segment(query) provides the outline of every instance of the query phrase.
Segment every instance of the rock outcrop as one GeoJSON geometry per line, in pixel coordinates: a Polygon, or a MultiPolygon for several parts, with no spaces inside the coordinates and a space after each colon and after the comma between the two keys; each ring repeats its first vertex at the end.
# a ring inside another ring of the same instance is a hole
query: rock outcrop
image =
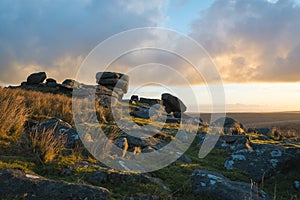
{"type": "Polygon", "coordinates": [[[66,148],[73,148],[76,144],[80,142],[79,137],[79,136],[76,130],[72,128],[72,126],[66,122],[63,121],[57,118],[52,118],[41,123],[34,127],[33,126],[33,131],[37,131],[39,135],[40,134],[43,134],[44,131],[52,131],[55,136],[57,137],[61,135],[65,136],[66,138],[66,148]]]}
{"type": "Polygon", "coordinates": [[[195,170],[191,176],[190,176],[193,187],[193,193],[196,195],[204,195],[212,199],[219,200],[239,200],[243,199],[262,200],[272,200],[266,193],[250,183],[240,182],[236,181],[232,181],[221,174],[220,173],[203,170],[195,170]]]}
{"type": "Polygon", "coordinates": [[[44,81],[47,77],[45,72],[37,72],[39,73],[34,73],[30,74],[27,78],[27,84],[30,85],[39,84],[44,82],[44,81]]]}
{"type": "Polygon", "coordinates": [[[300,153],[299,149],[295,148],[285,148],[280,146],[269,144],[251,144],[253,150],[242,149],[234,151],[230,157],[225,161],[224,166],[228,170],[233,170],[238,169],[243,171],[248,174],[251,179],[256,182],[260,182],[272,176],[292,169],[287,169],[288,166],[295,168],[300,167],[295,164],[300,162],[300,153]]]}
{"type": "Polygon", "coordinates": [[[26,173],[23,171],[15,169],[9,169],[5,170],[0,170],[0,198],[11,199],[96,199],[105,200],[110,199],[109,191],[105,188],[79,184],[68,183],[46,179],[42,177],[32,174],[26,173]]]}
{"type": "Polygon", "coordinates": [[[129,78],[127,75],[121,73],[113,72],[98,72],[96,75],[96,82],[98,85],[96,91],[97,102],[99,102],[99,105],[102,106],[106,107],[115,106],[118,102],[118,101],[122,99],[124,94],[126,94],[128,90],[129,78]]]}
{"type": "Polygon", "coordinates": [[[244,128],[244,126],[240,123],[234,119],[229,117],[224,117],[219,119],[218,119],[211,124],[213,126],[220,127],[224,128],[223,129],[224,134],[231,135],[236,135],[243,134],[245,133],[244,128]]]}
{"type": "MultiPolygon", "coordinates": [[[[216,143],[215,148],[222,149],[233,152],[239,150],[251,150],[253,149],[250,143],[249,138],[245,135],[221,135],[219,138],[218,142],[216,143]]],[[[200,134],[199,137],[198,146],[201,146],[206,136],[210,137],[209,136],[205,134],[200,134]]]]}
{"type": "Polygon", "coordinates": [[[56,80],[51,78],[47,78],[46,81],[46,86],[51,87],[56,87],[57,85],[57,81],[56,80]]]}
{"type": "Polygon", "coordinates": [[[116,88],[122,89],[121,90],[125,93],[127,93],[128,89],[129,80],[129,76],[121,73],[113,72],[98,72],[96,75],[96,83],[100,85],[104,86],[112,90],[116,88]]]}
{"type": "Polygon", "coordinates": [[[179,98],[167,93],[165,93],[161,95],[161,98],[165,107],[166,112],[169,113],[174,112],[178,112],[182,113],[186,111],[187,107],[186,106],[179,98]]]}

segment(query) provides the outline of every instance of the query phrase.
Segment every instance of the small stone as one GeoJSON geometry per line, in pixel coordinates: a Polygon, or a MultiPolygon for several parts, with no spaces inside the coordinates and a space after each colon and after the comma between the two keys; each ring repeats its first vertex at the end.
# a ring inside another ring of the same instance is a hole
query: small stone
{"type": "Polygon", "coordinates": [[[300,181],[296,181],[298,180],[294,181],[294,188],[298,191],[300,191],[300,181]]]}

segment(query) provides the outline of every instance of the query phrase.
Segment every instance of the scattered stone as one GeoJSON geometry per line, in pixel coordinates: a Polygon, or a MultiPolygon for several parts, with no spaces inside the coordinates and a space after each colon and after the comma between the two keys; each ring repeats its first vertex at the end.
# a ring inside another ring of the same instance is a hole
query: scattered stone
{"type": "Polygon", "coordinates": [[[47,77],[45,72],[39,72],[37,73],[33,73],[27,77],[27,84],[29,85],[33,85],[43,83],[44,81],[47,77]]]}
{"type": "Polygon", "coordinates": [[[47,79],[46,80],[46,86],[51,87],[56,87],[57,85],[57,83],[55,79],[49,78],[47,79]]]}
{"type": "Polygon", "coordinates": [[[200,196],[201,195],[209,196],[210,198],[218,200],[233,200],[248,199],[252,199],[253,196],[257,200],[269,200],[273,199],[269,197],[265,192],[261,190],[256,186],[249,183],[234,181],[232,181],[221,174],[216,172],[201,170],[198,169],[194,171],[192,175],[190,176],[193,187],[193,193],[200,196]]]}
{"type": "Polygon", "coordinates": [[[266,136],[270,136],[272,132],[273,131],[269,128],[257,128],[259,129],[255,129],[255,131],[257,134],[261,134],[266,136]]]}
{"type": "Polygon", "coordinates": [[[187,107],[185,105],[179,98],[167,93],[165,93],[161,95],[161,98],[165,107],[165,109],[167,113],[176,112],[181,112],[181,113],[186,111],[187,107]]]}
{"type": "MultiPolygon", "coordinates": [[[[233,151],[242,150],[251,150],[253,149],[247,136],[245,135],[221,135],[219,138],[218,142],[216,143],[215,147],[219,149],[222,149],[233,152],[233,151]]],[[[206,134],[200,134],[198,145],[199,146],[201,146],[206,136],[206,134]]]]}
{"type": "Polygon", "coordinates": [[[174,119],[175,118],[179,118],[180,119],[181,118],[181,114],[183,113],[180,112],[173,112],[174,119]]]}
{"type": "Polygon", "coordinates": [[[300,181],[294,181],[294,189],[297,189],[295,190],[300,191],[300,181]]]}
{"type": "Polygon", "coordinates": [[[155,195],[143,195],[145,194],[138,196],[131,197],[133,196],[129,197],[123,197],[122,200],[158,200],[160,199],[159,196],[155,195]]]}
{"type": "Polygon", "coordinates": [[[291,148],[287,149],[283,147],[275,145],[265,144],[251,144],[253,150],[240,149],[233,152],[230,158],[225,161],[224,166],[227,170],[231,170],[238,169],[243,171],[247,173],[252,180],[256,182],[261,182],[264,178],[268,178],[276,174],[289,170],[286,166],[293,166],[292,162],[296,163],[300,161],[300,156],[299,150],[295,148],[291,148]]]}
{"type": "Polygon", "coordinates": [[[25,81],[21,83],[20,86],[21,88],[25,88],[27,85],[27,81],[26,83],[25,81]]]}
{"type": "Polygon", "coordinates": [[[180,124],[181,120],[181,119],[169,117],[167,117],[166,122],[167,123],[174,124],[175,123],[180,124]]]}
{"type": "Polygon", "coordinates": [[[156,146],[158,141],[153,137],[141,138],[136,137],[128,135],[127,134],[127,138],[126,136],[129,146],[130,147],[139,147],[144,148],[148,146],[153,147],[155,147],[156,146]]]}
{"type": "Polygon", "coordinates": [[[139,99],[138,95],[132,95],[130,101],[133,102],[138,102],[139,100],[139,99]]]}
{"type": "Polygon", "coordinates": [[[147,104],[150,106],[152,106],[156,104],[161,104],[161,100],[160,99],[156,99],[144,98],[141,97],[139,101],[140,103],[147,104]]]}
{"type": "Polygon", "coordinates": [[[211,124],[213,126],[219,127],[223,127],[223,132],[228,135],[238,135],[243,134],[246,132],[242,129],[244,129],[244,126],[240,123],[234,119],[229,117],[223,117],[218,119],[211,124]]]}
{"type": "Polygon", "coordinates": [[[69,183],[47,179],[33,174],[28,174],[23,171],[15,169],[0,170],[0,183],[1,187],[0,192],[0,198],[9,199],[67,199],[99,199],[103,200],[110,199],[110,195],[108,190],[104,188],[78,184],[69,183]]]}
{"type": "Polygon", "coordinates": [[[194,161],[192,159],[187,156],[183,154],[178,160],[179,161],[185,164],[190,164],[194,161]]]}
{"type": "Polygon", "coordinates": [[[149,110],[149,108],[144,108],[140,110],[137,110],[130,112],[130,115],[136,117],[144,119],[150,119],[149,110]]]}
{"type": "Polygon", "coordinates": [[[160,179],[152,177],[146,174],[137,173],[131,172],[124,172],[112,170],[99,170],[93,174],[87,181],[92,184],[95,185],[99,186],[103,184],[109,183],[114,184],[118,184],[122,183],[126,184],[131,182],[132,183],[153,183],[158,185],[162,188],[167,191],[172,191],[165,185],[164,185],[160,179]]]}
{"type": "Polygon", "coordinates": [[[56,135],[54,136],[65,135],[67,139],[66,147],[68,148],[71,148],[75,146],[80,140],[79,141],[79,136],[76,130],[72,128],[72,126],[66,122],[63,121],[57,118],[52,118],[50,119],[45,121],[39,124],[35,127],[34,126],[34,130],[38,131],[41,135],[43,132],[44,131],[53,131],[53,135],[54,134],[56,135]]]}
{"type": "Polygon", "coordinates": [[[79,88],[80,85],[81,84],[76,81],[72,79],[65,79],[62,83],[61,85],[64,87],[71,89],[75,88],[79,88]]]}
{"type": "Polygon", "coordinates": [[[116,184],[132,182],[145,183],[149,182],[149,181],[144,175],[137,173],[133,173],[114,171],[109,171],[99,170],[93,174],[87,181],[92,184],[95,185],[99,185],[99,186],[105,183],[109,183],[116,184]]]}

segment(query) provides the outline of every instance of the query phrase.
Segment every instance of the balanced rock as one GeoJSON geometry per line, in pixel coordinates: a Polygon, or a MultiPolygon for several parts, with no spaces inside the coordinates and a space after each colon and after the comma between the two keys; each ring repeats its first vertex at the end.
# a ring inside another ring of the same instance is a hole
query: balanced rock
{"type": "Polygon", "coordinates": [[[27,77],[27,84],[30,85],[39,84],[44,82],[44,81],[47,77],[45,72],[40,72],[36,73],[33,73],[27,77]]]}
{"type": "Polygon", "coordinates": [[[123,80],[128,82],[129,80],[129,76],[121,73],[113,72],[99,72],[96,74],[96,78],[97,82],[98,83],[100,79],[120,79],[122,78],[123,80]]]}
{"type": "Polygon", "coordinates": [[[185,112],[187,108],[185,105],[179,98],[167,93],[163,93],[165,94],[162,94],[161,98],[165,107],[165,109],[167,113],[176,112],[185,112]]]}

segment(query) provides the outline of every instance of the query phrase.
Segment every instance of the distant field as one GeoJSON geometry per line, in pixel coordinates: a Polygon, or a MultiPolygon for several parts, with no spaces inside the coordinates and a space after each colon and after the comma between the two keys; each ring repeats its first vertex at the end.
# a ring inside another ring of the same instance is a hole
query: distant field
{"type": "MultiPolygon", "coordinates": [[[[263,128],[267,128],[276,127],[282,129],[288,130],[292,129],[297,131],[299,135],[300,131],[300,111],[296,111],[298,112],[285,112],[263,113],[227,113],[227,117],[231,117],[242,123],[244,126],[248,127],[263,128]]],[[[202,119],[207,122],[211,119],[210,118],[211,114],[201,114],[202,119]]]]}

